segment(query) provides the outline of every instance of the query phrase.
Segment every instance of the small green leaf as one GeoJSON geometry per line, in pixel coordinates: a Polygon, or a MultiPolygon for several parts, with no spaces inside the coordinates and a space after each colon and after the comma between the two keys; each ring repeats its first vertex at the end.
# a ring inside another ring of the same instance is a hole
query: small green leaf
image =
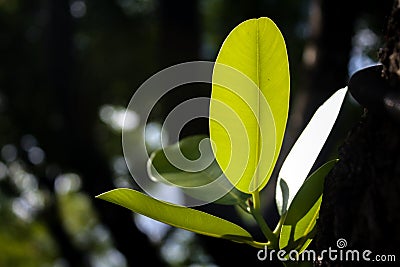
{"type": "Polygon", "coordinates": [[[282,262],[285,267],[313,267],[314,265],[312,261],[291,261],[290,260],[282,262]]]}
{"type": "Polygon", "coordinates": [[[249,193],[260,190],[267,184],[272,172],[280,151],[287,121],[289,98],[289,72],[288,61],[285,43],[282,35],[277,26],[268,18],[263,18],[247,20],[233,29],[224,42],[217,58],[213,73],[212,95],[210,105],[210,136],[213,143],[213,149],[217,160],[225,174],[232,184],[242,192],[249,193]]]}
{"type": "Polygon", "coordinates": [[[285,213],[290,205],[293,199],[309,173],[325,142],[328,137],[341,109],[342,104],[348,88],[343,88],[334,93],[324,104],[320,106],[290,151],[283,164],[279,173],[276,188],[276,202],[278,210],[281,215],[285,213]]]}
{"type": "Polygon", "coordinates": [[[253,244],[253,238],[245,229],[233,223],[215,216],[208,214],[204,212],[172,204],[154,199],[144,194],[134,190],[125,188],[121,188],[106,192],[96,197],[132,210],[134,212],[147,216],[151,218],[170,225],[197,233],[214,237],[223,238],[242,243],[253,244]]]}
{"type": "Polygon", "coordinates": [[[319,212],[322,197],[324,182],[326,176],[337,161],[338,160],[333,160],[326,163],[313,173],[304,183],[294,198],[284,218],[284,222],[280,234],[279,245],[280,249],[285,249],[286,251],[295,250],[302,252],[312,240],[315,233],[315,227],[319,212]]]}
{"type": "Polygon", "coordinates": [[[211,200],[215,203],[229,205],[244,203],[252,196],[238,190],[227,180],[215,159],[211,149],[210,139],[205,134],[183,138],[180,142],[153,152],[148,162],[147,167],[148,173],[152,180],[179,187],[187,194],[200,200],[206,201],[211,200]],[[198,164],[197,169],[191,167],[192,162],[196,160],[198,164]],[[177,157],[181,154],[184,158],[177,157]],[[207,185],[212,186],[211,190],[207,185]]]}

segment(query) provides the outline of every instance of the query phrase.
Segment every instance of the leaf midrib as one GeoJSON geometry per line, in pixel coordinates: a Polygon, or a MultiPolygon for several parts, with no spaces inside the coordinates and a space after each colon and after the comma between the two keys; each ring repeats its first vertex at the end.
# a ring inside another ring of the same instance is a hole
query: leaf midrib
{"type": "Polygon", "coordinates": [[[256,145],[255,170],[255,174],[253,179],[253,188],[254,190],[258,187],[259,169],[258,167],[260,158],[260,148],[262,144],[259,143],[261,142],[260,135],[260,119],[261,121],[260,114],[260,90],[261,86],[260,77],[260,50],[259,29],[259,19],[257,19],[256,22],[256,77],[257,93],[256,122],[256,145]]]}

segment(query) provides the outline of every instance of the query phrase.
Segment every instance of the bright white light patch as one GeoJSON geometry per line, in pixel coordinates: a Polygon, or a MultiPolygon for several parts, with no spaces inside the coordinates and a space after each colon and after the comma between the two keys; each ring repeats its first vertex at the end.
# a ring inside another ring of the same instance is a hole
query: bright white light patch
{"type": "Polygon", "coordinates": [[[339,90],[334,94],[317,110],[308,124],[290,151],[283,164],[278,177],[276,195],[276,199],[278,210],[281,215],[289,208],[290,204],[305,180],[326,141],[337,118],[347,91],[347,87],[339,90]]]}
{"type": "Polygon", "coordinates": [[[134,111],[126,109],[122,107],[109,105],[105,105],[101,107],[99,114],[101,120],[109,126],[115,130],[121,131],[123,129],[128,131],[136,128],[139,124],[139,116],[134,111]]]}
{"type": "Polygon", "coordinates": [[[81,186],[81,179],[77,174],[71,173],[66,173],[68,174],[64,174],[60,175],[56,178],[54,186],[55,186],[55,191],[59,194],[66,194],[71,192],[75,192],[79,190],[81,186]]]}

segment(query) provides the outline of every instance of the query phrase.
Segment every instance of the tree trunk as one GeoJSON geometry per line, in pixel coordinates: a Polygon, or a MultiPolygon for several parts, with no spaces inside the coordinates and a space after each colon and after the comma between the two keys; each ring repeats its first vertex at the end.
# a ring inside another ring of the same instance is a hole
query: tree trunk
{"type": "MultiPolygon", "coordinates": [[[[340,161],[326,178],[322,205],[320,210],[319,229],[317,237],[317,247],[319,251],[330,248],[338,249],[336,242],[343,237],[347,242],[347,246],[342,249],[359,249],[361,254],[363,250],[372,250],[371,261],[377,254],[394,255],[399,256],[397,247],[400,242],[400,230],[398,226],[400,222],[400,155],[400,143],[399,96],[400,92],[399,81],[400,13],[399,2],[396,0],[389,24],[386,39],[386,46],[381,55],[381,60],[384,65],[384,79],[381,71],[371,71],[350,81],[349,88],[354,97],[366,108],[363,116],[349,134],[340,151],[339,155],[340,161]]],[[[354,262],[346,261],[331,261],[325,257],[317,266],[354,266],[354,262]]],[[[370,266],[375,262],[367,262],[360,259],[363,266],[370,266]]]]}

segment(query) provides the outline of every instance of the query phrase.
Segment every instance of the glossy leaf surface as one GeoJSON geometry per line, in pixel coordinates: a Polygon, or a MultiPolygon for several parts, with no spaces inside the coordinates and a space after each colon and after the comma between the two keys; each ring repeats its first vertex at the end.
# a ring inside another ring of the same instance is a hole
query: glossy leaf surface
{"type": "Polygon", "coordinates": [[[124,188],[120,188],[102,194],[96,197],[132,210],[132,211],[170,225],[197,233],[214,237],[224,238],[238,242],[251,244],[253,240],[250,234],[243,228],[233,223],[207,213],[189,208],[180,206],[157,200],[135,190],[124,188]]]}
{"type": "Polygon", "coordinates": [[[322,105],[318,109],[292,148],[285,160],[282,166],[278,176],[276,192],[276,202],[280,215],[284,214],[291,203],[294,197],[306,178],[325,143],[335,123],[341,108],[345,96],[347,91],[347,87],[339,90],[335,93],[322,105]]]}
{"type": "Polygon", "coordinates": [[[262,189],[267,183],[279,154],[285,130],[288,111],[289,93],[289,69],[285,42],[277,26],[269,18],[260,18],[245,21],[232,30],[224,42],[217,58],[213,74],[213,83],[210,110],[210,135],[217,160],[228,179],[242,192],[249,193],[262,189]]]}
{"type": "Polygon", "coordinates": [[[279,247],[288,251],[293,249],[302,252],[312,240],[315,233],[315,227],[319,212],[322,196],[325,177],[329,172],[337,161],[338,160],[333,160],[326,163],[312,174],[304,183],[293,200],[285,216],[284,222],[280,232],[279,247]]]}

